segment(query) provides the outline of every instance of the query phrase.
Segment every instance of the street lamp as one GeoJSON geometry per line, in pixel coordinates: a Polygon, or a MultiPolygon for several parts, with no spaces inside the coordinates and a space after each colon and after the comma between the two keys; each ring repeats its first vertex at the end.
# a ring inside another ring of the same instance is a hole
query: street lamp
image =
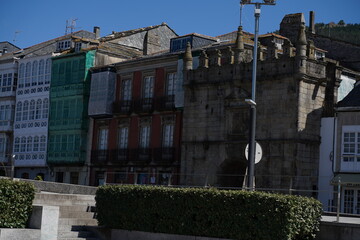
{"type": "Polygon", "coordinates": [[[253,178],[254,180],[255,156],[255,148],[256,144],[255,140],[256,126],[256,100],[255,96],[256,92],[256,85],[257,63],[258,36],[259,28],[259,20],[261,11],[260,10],[261,5],[275,5],[276,0],[264,0],[261,2],[249,0],[241,0],[240,3],[242,5],[251,4],[255,5],[255,31],[254,40],[253,57],[252,80],[252,84],[251,99],[247,99],[246,101],[250,106],[250,127],[249,140],[248,163],[247,188],[251,191],[255,190],[254,189],[254,183],[253,178]]]}

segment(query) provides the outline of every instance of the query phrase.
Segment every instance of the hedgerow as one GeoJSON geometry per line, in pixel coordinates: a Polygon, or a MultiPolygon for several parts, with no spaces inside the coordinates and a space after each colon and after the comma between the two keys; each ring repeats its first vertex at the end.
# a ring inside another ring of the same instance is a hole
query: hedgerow
{"type": "Polygon", "coordinates": [[[115,229],[135,230],[139,231],[164,233],[247,240],[300,240],[313,239],[319,228],[319,222],[321,215],[321,203],[314,199],[297,196],[241,191],[229,191],[213,189],[180,188],[157,187],[133,185],[119,185],[117,186],[103,186],[98,189],[96,195],[97,218],[100,225],[115,229]]]}
{"type": "Polygon", "coordinates": [[[13,181],[6,179],[0,179],[0,228],[24,228],[30,216],[32,209],[32,204],[35,194],[35,190],[34,186],[30,183],[17,181],[13,181]]]}

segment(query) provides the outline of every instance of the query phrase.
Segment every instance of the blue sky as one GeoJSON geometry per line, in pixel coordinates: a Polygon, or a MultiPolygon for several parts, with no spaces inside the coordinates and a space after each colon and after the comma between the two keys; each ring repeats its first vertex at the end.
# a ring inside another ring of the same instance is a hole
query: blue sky
{"type": "MultiPolygon", "coordinates": [[[[170,0],[89,0],[85,1],[79,0],[64,0],[60,1],[46,0],[1,0],[0,29],[0,41],[8,41],[13,43],[17,30],[15,45],[24,48],[65,34],[66,19],[77,18],[77,30],[93,31],[93,26],[100,26],[102,36],[109,34],[113,31],[121,31],[159,24],[165,22],[180,35],[196,32],[207,35],[215,36],[236,30],[239,23],[239,0],[184,0],[180,1],[170,0]]],[[[261,10],[260,27],[260,34],[277,30],[284,14],[304,12],[307,23],[309,13],[312,9],[316,13],[315,22],[337,22],[343,20],[347,23],[360,23],[360,0],[277,0],[277,4],[273,6],[263,6],[261,10]]],[[[246,5],[243,11],[243,26],[245,31],[254,32],[254,5],[246,5]]]]}

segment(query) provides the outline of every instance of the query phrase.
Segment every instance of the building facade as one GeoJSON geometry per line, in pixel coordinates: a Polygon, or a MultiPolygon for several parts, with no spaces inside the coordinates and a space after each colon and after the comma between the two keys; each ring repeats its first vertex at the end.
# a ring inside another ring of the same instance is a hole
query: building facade
{"type": "Polygon", "coordinates": [[[16,51],[20,49],[7,42],[2,42],[0,45],[0,112],[0,176],[10,176],[11,172],[11,166],[13,159],[12,146],[13,148],[13,132],[14,116],[16,100],[16,91],[18,76],[18,64],[14,58],[14,54],[10,50],[16,51]]]}
{"type": "Polygon", "coordinates": [[[91,185],[97,185],[106,183],[171,184],[178,181],[180,158],[180,147],[182,116],[182,110],[175,107],[175,98],[177,79],[178,55],[173,55],[165,56],[151,57],[115,64],[112,68],[95,69],[93,73],[92,86],[89,113],[94,120],[94,128],[91,163],[91,185]],[[96,96],[105,95],[99,91],[105,91],[107,96],[113,96],[101,107],[99,98],[95,102],[96,96]],[[100,89],[99,85],[109,83],[111,87],[100,89]],[[111,110],[104,106],[112,106],[111,110]]]}
{"type": "MultiPolygon", "coordinates": [[[[283,41],[280,50],[277,41],[271,41],[259,47],[256,101],[257,114],[256,125],[256,140],[263,148],[263,159],[255,166],[256,188],[305,190],[307,195],[316,195],[318,170],[318,158],[320,141],[320,121],[322,114],[334,106],[341,70],[339,66],[331,61],[326,61],[315,54],[316,50],[315,46],[307,41],[305,33],[305,26],[301,23],[297,39],[294,43],[283,37],[272,36],[283,41]]],[[[186,67],[184,74],[185,100],[183,117],[183,137],[181,171],[183,185],[211,185],[223,187],[241,187],[246,173],[247,162],[245,156],[245,148],[248,142],[249,130],[249,106],[244,99],[250,99],[251,85],[252,60],[248,61],[252,54],[251,46],[244,45],[242,31],[239,30],[236,44],[219,45],[205,49],[199,58],[200,65],[196,70],[186,67]]],[[[191,55],[185,60],[183,66],[191,66],[191,55]]]]}
{"type": "Polygon", "coordinates": [[[48,135],[50,104],[50,91],[52,75],[52,58],[64,51],[68,51],[75,48],[82,48],[76,42],[77,39],[90,39],[95,37],[95,33],[84,31],[79,31],[61,37],[49,40],[19,51],[15,55],[18,64],[17,73],[18,79],[17,83],[14,125],[14,134],[12,148],[12,154],[14,155],[15,177],[33,179],[38,176],[45,180],[51,180],[52,172],[47,163],[48,135]]]}

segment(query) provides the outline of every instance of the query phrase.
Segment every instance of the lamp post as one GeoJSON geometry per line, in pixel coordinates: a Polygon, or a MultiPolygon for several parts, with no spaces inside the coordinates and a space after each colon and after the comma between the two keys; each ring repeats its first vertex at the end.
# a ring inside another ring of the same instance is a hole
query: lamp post
{"type": "Polygon", "coordinates": [[[253,57],[252,80],[251,99],[247,99],[246,101],[250,106],[250,125],[249,142],[248,161],[248,165],[247,186],[248,190],[253,191],[254,189],[254,179],[255,157],[255,148],[256,144],[255,140],[256,126],[256,85],[257,63],[258,36],[259,28],[259,20],[261,11],[260,9],[261,5],[275,5],[276,0],[264,0],[260,2],[249,0],[241,0],[240,4],[242,5],[251,4],[255,5],[255,31],[254,40],[253,57]]]}

